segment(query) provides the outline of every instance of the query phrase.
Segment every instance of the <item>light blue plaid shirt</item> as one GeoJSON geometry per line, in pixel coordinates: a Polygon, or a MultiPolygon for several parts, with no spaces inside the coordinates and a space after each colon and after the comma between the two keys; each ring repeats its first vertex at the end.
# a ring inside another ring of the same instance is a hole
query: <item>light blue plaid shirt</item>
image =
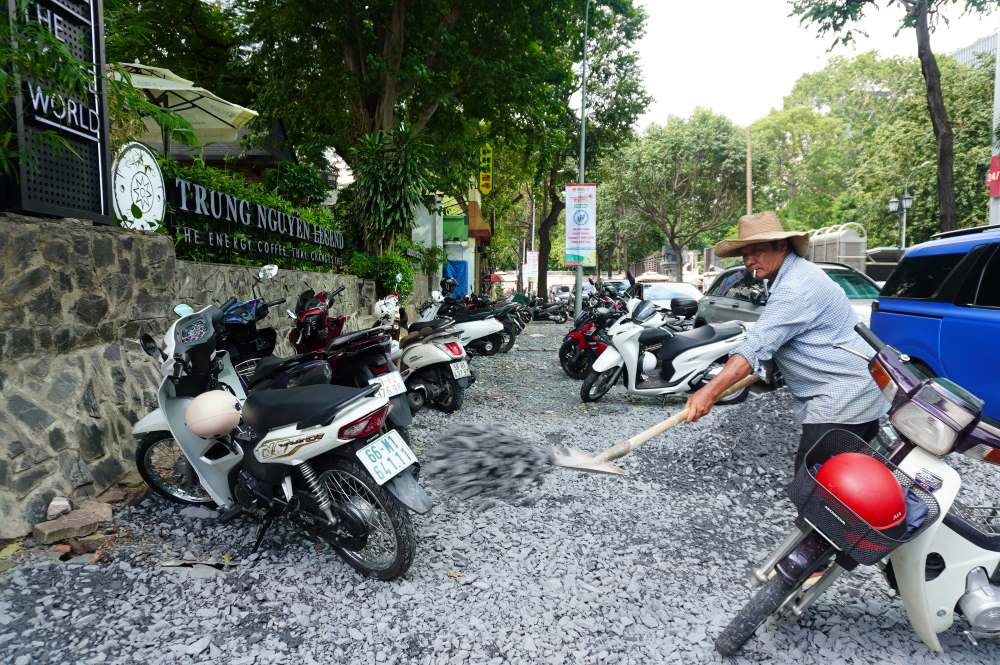
{"type": "Polygon", "coordinates": [[[870,356],[874,352],[853,330],[859,321],[844,292],[820,267],[790,252],[782,265],[771,289],[769,298],[758,320],[749,330],[746,342],[733,352],[746,358],[756,373],[760,372],[762,362],[773,359],[796,403],[796,417],[800,423],[825,423],[858,424],[877,419],[887,411],[888,405],[869,374],[865,360],[831,345],[837,343],[870,356]]]}

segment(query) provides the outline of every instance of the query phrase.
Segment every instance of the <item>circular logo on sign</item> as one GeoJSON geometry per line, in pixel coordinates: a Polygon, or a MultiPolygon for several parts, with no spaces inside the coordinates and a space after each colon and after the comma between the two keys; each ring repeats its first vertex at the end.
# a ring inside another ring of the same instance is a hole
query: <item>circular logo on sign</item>
{"type": "Polygon", "coordinates": [[[164,180],[159,166],[154,156],[147,147],[137,142],[127,144],[121,148],[112,167],[113,202],[116,216],[122,226],[129,229],[152,232],[157,230],[164,217],[166,200],[164,180]]]}
{"type": "Polygon", "coordinates": [[[572,219],[576,225],[581,226],[586,225],[589,218],[588,211],[581,209],[574,212],[572,219]]]}

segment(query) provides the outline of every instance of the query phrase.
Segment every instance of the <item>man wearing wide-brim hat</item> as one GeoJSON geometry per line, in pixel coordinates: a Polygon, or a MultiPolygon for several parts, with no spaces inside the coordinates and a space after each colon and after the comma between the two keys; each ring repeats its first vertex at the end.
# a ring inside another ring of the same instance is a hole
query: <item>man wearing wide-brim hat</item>
{"type": "Polygon", "coordinates": [[[886,412],[888,405],[868,372],[866,361],[846,351],[834,348],[834,343],[870,355],[870,349],[854,330],[858,320],[844,291],[821,269],[806,259],[808,240],[806,233],[786,231],[774,212],[743,216],[739,221],[737,238],[719,242],[715,247],[716,255],[722,257],[741,256],[748,271],[771,283],[770,294],[757,322],[748,331],[747,340],[733,352],[722,371],[688,399],[689,421],[694,421],[708,413],[715,400],[724,390],[752,372],[761,372],[762,363],[773,359],[796,403],[796,416],[803,427],[795,462],[796,470],[808,449],[830,429],[847,429],[869,441],[877,434],[879,417],[886,412]]]}

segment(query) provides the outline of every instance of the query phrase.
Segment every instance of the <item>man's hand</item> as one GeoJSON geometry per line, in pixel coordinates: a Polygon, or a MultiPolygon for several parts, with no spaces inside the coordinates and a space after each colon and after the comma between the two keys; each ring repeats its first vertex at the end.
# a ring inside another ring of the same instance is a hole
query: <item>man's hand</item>
{"type": "Polygon", "coordinates": [[[694,422],[709,413],[715,401],[713,396],[707,387],[703,387],[689,397],[686,404],[686,408],[688,411],[686,422],[694,422]]]}
{"type": "Polygon", "coordinates": [[[735,353],[728,360],[721,372],[690,397],[687,401],[686,408],[689,409],[686,422],[694,422],[709,413],[716,399],[727,389],[751,373],[751,365],[741,356],[735,353]]]}

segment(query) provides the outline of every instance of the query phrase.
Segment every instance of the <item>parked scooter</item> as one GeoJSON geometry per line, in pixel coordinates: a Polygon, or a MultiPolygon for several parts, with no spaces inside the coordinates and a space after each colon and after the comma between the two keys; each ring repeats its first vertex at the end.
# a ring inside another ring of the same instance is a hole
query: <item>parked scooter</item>
{"type": "MultiPolygon", "coordinates": [[[[450,319],[440,319],[433,321],[414,324],[407,335],[392,344],[392,360],[397,364],[405,384],[411,409],[415,414],[426,405],[446,413],[452,413],[460,408],[464,399],[464,390],[473,383],[475,379],[468,365],[466,352],[460,341],[460,334],[450,319]]],[[[373,311],[382,325],[389,325],[396,319],[399,306],[399,293],[392,293],[373,305],[373,311]]]]}
{"type": "Polygon", "coordinates": [[[540,298],[536,297],[529,302],[533,321],[551,321],[562,324],[568,320],[568,304],[560,302],[547,303],[540,298]]]}
{"type": "Polygon", "coordinates": [[[506,354],[514,346],[517,337],[524,329],[526,325],[518,314],[519,304],[494,301],[483,295],[471,294],[461,301],[450,297],[450,294],[458,284],[453,278],[447,278],[442,281],[445,303],[437,315],[449,317],[460,323],[471,320],[476,320],[483,316],[491,316],[502,323],[504,329],[501,333],[502,343],[498,351],[506,354]]]}
{"type": "MultiPolygon", "coordinates": [[[[979,638],[1000,638],[1000,530],[997,517],[1000,507],[969,507],[956,501],[961,484],[960,474],[943,459],[952,452],[1000,465],[1000,423],[982,415],[983,402],[949,380],[925,377],[907,356],[882,343],[863,323],[854,329],[877,352],[868,362],[872,377],[892,405],[878,445],[874,446],[844,430],[831,430],[807,452],[788,493],[799,514],[792,532],[752,574],[751,582],[763,585],[716,640],[716,650],[725,655],[734,655],[770,615],[799,618],[838,577],[860,565],[878,565],[902,601],[914,632],[931,650],[943,651],[938,634],[952,627],[956,613],[963,614],[970,628],[963,633],[974,646],[979,638]],[[822,574],[811,587],[805,582],[822,574]]],[[[859,355],[854,349],[838,348],[859,355]]]]}
{"type": "Polygon", "coordinates": [[[413,561],[415,541],[407,508],[424,514],[431,507],[430,497],[416,484],[416,458],[400,435],[384,425],[391,406],[374,385],[360,389],[329,385],[255,391],[247,397],[227,351],[215,348],[219,331],[228,304],[181,315],[167,331],[162,350],[147,333],[140,338],[142,349],[160,364],[163,377],[157,395],[159,407],[135,424],[133,431],[139,440],[136,457],[139,473],[155,492],[178,503],[217,505],[222,511],[221,522],[246,513],[260,521],[253,550],[259,547],[271,523],[280,516],[291,520],[326,543],[359,572],[381,579],[393,579],[405,573],[413,561]]]}
{"type": "MultiPolygon", "coordinates": [[[[586,402],[599,401],[622,377],[628,393],[647,395],[661,395],[695,391],[720,372],[730,353],[746,340],[746,329],[738,322],[708,325],[685,332],[676,333],[663,327],[667,321],[665,315],[650,301],[632,299],[626,314],[608,328],[608,346],[593,363],[581,387],[581,399],[586,402]]],[[[720,400],[719,404],[733,404],[744,400],[749,392],[748,386],[720,400]]]]}
{"type": "MultiPolygon", "coordinates": [[[[460,340],[466,351],[486,356],[493,355],[499,351],[505,340],[503,336],[504,326],[489,311],[470,315],[462,321],[455,321],[454,326],[460,333],[460,340]]],[[[437,321],[439,313],[445,305],[445,295],[440,291],[434,290],[431,295],[431,300],[421,305],[419,318],[413,325],[437,321]]],[[[445,279],[442,283],[442,287],[450,286],[454,281],[445,279]]]]}

